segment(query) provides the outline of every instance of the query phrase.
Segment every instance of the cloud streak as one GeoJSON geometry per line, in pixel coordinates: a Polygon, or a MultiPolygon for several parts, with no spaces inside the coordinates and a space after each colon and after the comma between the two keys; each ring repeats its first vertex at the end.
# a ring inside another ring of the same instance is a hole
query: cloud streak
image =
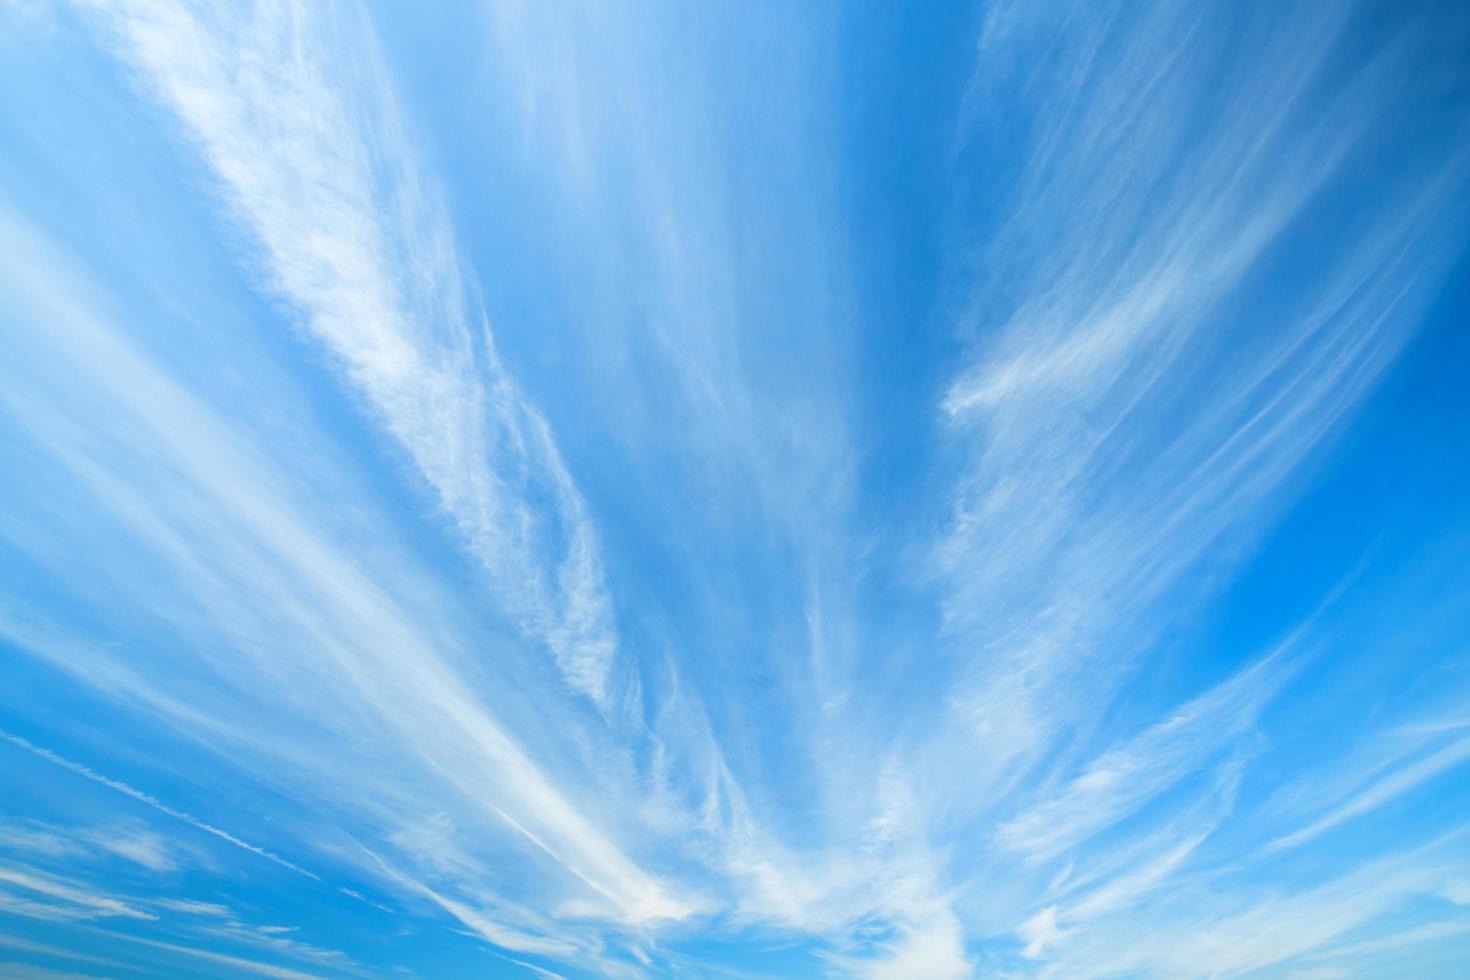
{"type": "MultiPolygon", "coordinates": [[[[196,595],[215,604],[222,622],[237,623],[247,636],[269,622],[276,642],[270,656],[218,661],[231,693],[223,702],[229,710],[201,714],[164,675],[145,676],[132,664],[16,620],[5,625],[10,638],[102,687],[142,701],[205,738],[250,747],[243,759],[260,767],[262,778],[275,758],[312,773],[293,789],[319,801],[322,786],[331,785],[376,823],[394,806],[409,814],[423,804],[402,798],[408,784],[428,785],[470,821],[512,831],[604,899],[603,911],[632,920],[682,916],[686,910],[625,856],[546,776],[488,712],[453,662],[436,652],[419,625],[331,541],[308,528],[309,518],[285,494],[283,477],[240,445],[204,404],[159,371],[91,314],[57,298],[86,291],[64,288],[35,294],[52,332],[49,339],[105,355],[99,388],[119,398],[138,428],[159,443],[175,485],[216,531],[208,538],[196,534],[188,544],[138,500],[138,488],[119,483],[97,469],[98,446],[77,443],[76,433],[53,417],[50,444],[122,519],[124,524],[166,560],[188,568],[196,595]],[[331,765],[342,743],[315,754],[258,728],[254,711],[276,711],[305,697],[318,719],[340,725],[358,745],[381,744],[385,729],[400,741],[391,752],[403,759],[395,787],[357,783],[353,764],[331,765]],[[298,655],[278,657],[288,636],[298,655]]],[[[27,744],[23,748],[189,823],[189,816],[113,780],[27,744]]],[[[200,828],[249,851],[255,847],[209,825],[200,828]]],[[[27,255],[49,255],[44,242],[28,238],[27,255]]],[[[13,237],[29,234],[13,223],[4,230],[13,237]]],[[[309,877],[316,876],[283,859],[277,861],[309,877]]]]}
{"type": "MultiPolygon", "coordinates": [[[[1324,108],[1317,96],[1345,21],[1300,11],[1262,36],[1260,54],[1217,79],[1229,105],[1195,117],[1210,14],[1161,7],[1127,14],[1110,8],[1082,15],[1099,23],[1062,41],[1042,81],[1030,82],[1038,130],[1030,135],[1032,151],[1006,185],[1006,207],[985,248],[997,289],[969,317],[986,338],[977,361],[948,389],[944,410],[970,460],[955,492],[952,529],[936,551],[951,629],[995,666],[978,671],[975,693],[960,700],[975,715],[988,714],[1018,744],[1047,744],[1082,686],[1113,683],[1128,672],[1098,669],[1101,637],[1125,627],[1147,642],[1142,616],[1206,558],[1218,568],[1270,518],[1295,476],[1350,415],[1401,349],[1441,276],[1447,252],[1428,243],[1448,230],[1438,221],[1463,180],[1464,159],[1453,153],[1365,215],[1351,245],[1331,250],[1310,287],[1261,297],[1251,280],[1277,264],[1305,218],[1330,202],[1350,160],[1373,149],[1375,121],[1393,111],[1383,79],[1403,70],[1410,46],[1393,41],[1324,108]]],[[[1002,4],[990,13],[972,103],[997,96],[1019,66],[1007,59],[1048,22],[1046,13],[1002,4]]],[[[1109,665],[1136,663],[1137,651],[1109,665]]]]}
{"type": "Polygon", "coordinates": [[[63,968],[62,944],[116,954],[120,969],[278,976],[513,971],[539,976],[1177,976],[1431,964],[1461,948],[1469,869],[1462,801],[1465,602],[1451,583],[1465,541],[1456,298],[1443,289],[1465,254],[1470,148],[1461,15],[1361,1],[1330,8],[1001,0],[976,11],[864,16],[848,8],[558,11],[520,3],[427,12],[389,4],[79,2],[0,30],[0,334],[0,653],[14,682],[1,695],[0,791],[0,906],[47,942],[8,948],[28,971],[63,968]]]}
{"type": "Polygon", "coordinates": [[[13,734],[0,730],[0,738],[50,763],[137,801],[157,811],[220,839],[235,847],[249,852],[296,873],[314,880],[321,880],[317,875],[286,860],[275,854],[247,842],[221,829],[174,808],[135,788],[97,773],[85,766],[62,757],[13,734]]]}
{"type": "Polygon", "coordinates": [[[453,236],[441,202],[414,162],[403,117],[368,44],[350,61],[336,64],[322,57],[329,19],[301,4],[271,3],[247,9],[199,8],[164,2],[105,4],[96,11],[117,36],[118,47],[203,153],[234,218],[253,235],[266,285],[292,307],[309,333],[331,352],[363,399],[406,452],[489,575],[499,601],[534,637],[548,645],[569,683],[606,707],[617,639],[593,527],[545,423],[502,366],[487,325],[467,308],[453,236]]]}

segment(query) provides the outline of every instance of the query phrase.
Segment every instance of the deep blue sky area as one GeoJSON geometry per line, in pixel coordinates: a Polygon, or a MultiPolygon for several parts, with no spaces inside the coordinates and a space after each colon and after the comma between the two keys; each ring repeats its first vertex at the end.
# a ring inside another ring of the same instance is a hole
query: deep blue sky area
{"type": "Polygon", "coordinates": [[[0,978],[303,977],[480,978],[1461,977],[1470,949],[1470,13],[1461,2],[1139,2],[459,4],[7,0],[0,9],[0,978]]]}

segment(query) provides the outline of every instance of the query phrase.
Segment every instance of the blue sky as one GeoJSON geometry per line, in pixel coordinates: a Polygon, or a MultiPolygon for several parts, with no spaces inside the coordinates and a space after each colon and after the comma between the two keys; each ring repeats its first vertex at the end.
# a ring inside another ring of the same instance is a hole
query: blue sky
{"type": "Polygon", "coordinates": [[[551,4],[3,2],[0,18],[0,972],[5,977],[1454,977],[1470,962],[1470,389],[1470,12],[1454,1],[1406,3],[551,4]]]}

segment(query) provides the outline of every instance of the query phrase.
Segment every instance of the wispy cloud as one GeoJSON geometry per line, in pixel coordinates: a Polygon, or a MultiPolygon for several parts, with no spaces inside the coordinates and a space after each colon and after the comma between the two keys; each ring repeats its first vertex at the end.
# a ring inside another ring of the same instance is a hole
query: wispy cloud
{"type": "Polygon", "coordinates": [[[97,974],[86,974],[73,971],[58,970],[22,963],[0,963],[0,974],[12,980],[101,980],[97,974]]]}
{"type": "Polygon", "coordinates": [[[883,767],[880,789],[881,809],[866,829],[867,871],[874,879],[874,907],[868,917],[869,923],[896,933],[877,944],[878,954],[867,959],[841,958],[834,959],[858,976],[893,978],[919,976],[939,978],[961,978],[974,973],[965,946],[964,929],[942,885],[946,875],[942,857],[927,840],[926,817],[897,760],[889,760],[883,767]]]}
{"type": "MultiPolygon", "coordinates": [[[[151,922],[163,920],[159,913],[185,915],[188,921],[174,923],[176,928],[198,940],[222,940],[235,945],[255,947],[277,957],[329,969],[335,974],[362,974],[361,968],[342,952],[320,948],[281,933],[293,931],[282,927],[254,926],[239,920],[229,908],[215,904],[183,899],[144,899],[107,894],[88,882],[63,877],[31,868],[14,865],[0,868],[0,907],[9,913],[59,924],[99,919],[129,919],[151,922]],[[17,892],[36,895],[50,901],[38,902],[15,897],[17,892]]],[[[127,941],[266,975],[287,977],[301,975],[296,971],[185,946],[158,942],[139,935],[116,933],[127,941]]],[[[45,945],[12,941],[0,935],[0,945],[84,962],[115,963],[80,954],[74,956],[45,945]]]]}
{"type": "Polygon", "coordinates": [[[566,956],[576,953],[578,949],[574,944],[531,934],[499,920],[488,910],[467,902],[441,894],[428,886],[393,869],[377,855],[369,852],[371,858],[386,875],[406,889],[427,899],[480,936],[505,949],[527,953],[566,956]]]}
{"type": "Polygon", "coordinates": [[[107,932],[97,931],[106,937],[122,943],[132,944],[221,967],[282,980],[318,980],[319,975],[273,964],[176,943],[167,942],[119,932],[107,932]]]}
{"type": "Polygon", "coordinates": [[[1001,4],[988,13],[966,141],[1009,139],[988,119],[989,106],[1014,84],[1035,120],[1016,171],[1002,178],[983,249],[988,291],[969,306],[965,329],[981,337],[974,363],[948,389],[943,406],[964,463],[949,533],[934,551],[954,643],[974,663],[968,688],[956,701],[996,753],[1040,753],[1071,719],[1089,719],[1146,650],[1158,620],[1144,617],[1166,595],[1180,608],[1200,592],[1174,593],[1191,575],[1226,570],[1291,495],[1292,481],[1358,406],[1412,334],[1452,255],[1443,218],[1464,180],[1463,153],[1415,162],[1413,178],[1359,214],[1350,238],[1329,244],[1312,279],[1265,295],[1259,277],[1280,268],[1310,217],[1333,205],[1354,159],[1383,151],[1375,125],[1395,111],[1388,80],[1406,73],[1413,45],[1391,36],[1361,71],[1337,80],[1337,95],[1319,98],[1347,23],[1336,11],[1299,11],[1267,26],[1246,20],[1239,29],[1256,37],[1256,55],[1212,75],[1209,12],[1176,8],[1072,10],[1075,22],[1039,66],[1019,62],[1059,11],[1001,4]],[[1226,104],[1198,111],[1210,91],[1226,104]]]}
{"type": "Polygon", "coordinates": [[[1470,760],[1470,736],[1454,741],[1423,758],[1399,767],[1375,781],[1313,822],[1271,842],[1271,850],[1291,848],[1309,841],[1343,823],[1373,810],[1416,788],[1423,783],[1470,760]]]}
{"type": "Polygon", "coordinates": [[[177,118],[205,156],[232,214],[257,241],[262,276],[270,289],[290,304],[306,329],[332,353],[369,406],[413,462],[493,581],[496,596],[536,639],[547,644],[570,683],[605,706],[617,638],[593,528],[545,423],[500,363],[488,325],[468,307],[451,229],[438,194],[420,170],[408,141],[408,125],[374,58],[368,24],[347,10],[333,18],[311,5],[273,4],[231,10],[158,2],[99,5],[96,12],[116,33],[118,49],[177,118]],[[327,35],[336,28],[359,36],[355,52],[333,59],[327,35]]]}
{"type": "MultiPolygon", "coordinates": [[[[1316,951],[1417,895],[1432,894],[1441,876],[1420,854],[1410,852],[1370,864],[1319,886],[1276,896],[1258,895],[1236,911],[1226,911],[1233,899],[1238,905],[1239,897],[1222,895],[1210,901],[1208,909],[1152,921],[1152,930],[1167,929],[1180,940],[1169,944],[1126,944],[1139,940],[1139,936],[1092,937],[1093,948],[1054,965],[1055,975],[1063,975],[1080,961],[1096,963],[1101,973],[1143,969],[1160,973],[1239,973],[1262,969],[1316,951]]],[[[1186,893],[1202,901],[1199,890],[1186,893]]],[[[1171,900],[1179,902],[1184,896],[1175,892],[1171,900]]]]}
{"type": "Polygon", "coordinates": [[[1116,744],[1056,791],[1044,795],[997,829],[996,840],[1004,848],[1036,858],[1050,858],[1080,843],[1097,832],[1132,813],[1182,779],[1201,772],[1212,759],[1248,732],[1267,700],[1289,679],[1295,669],[1289,646],[1279,649],[1127,741],[1116,744]]]}
{"type": "Polygon", "coordinates": [[[0,738],[44,760],[131,798],[155,810],[238,847],[304,876],[316,879],[316,875],[270,852],[242,840],[227,832],[176,809],[128,785],[101,775],[82,765],[66,759],[46,749],[32,744],[25,739],[0,730],[0,738]]]}
{"type": "MultiPolygon", "coordinates": [[[[1379,520],[1358,475],[1402,465],[1409,429],[1446,457],[1420,475],[1444,492],[1380,546],[1408,565],[1416,537],[1450,540],[1459,400],[1434,390],[1374,403],[1464,252],[1470,164],[1454,19],[1435,10],[1000,0],[976,12],[859,16],[839,8],[564,10],[513,2],[428,15],[392,5],[82,0],[43,19],[19,14],[0,31],[0,333],[0,643],[20,689],[0,695],[0,787],[36,775],[43,789],[3,808],[0,911],[154,972],[367,975],[484,968],[542,975],[1145,976],[1337,971],[1455,948],[1470,884],[1457,783],[1465,764],[1463,618],[1416,624],[1412,641],[1373,643],[1431,603],[1385,599],[1386,562],[1357,554],[1379,520]],[[1383,462],[1332,452],[1353,424],[1383,462]]],[[[54,947],[0,939],[12,959],[66,966],[54,947]]]]}
{"type": "MultiPolygon", "coordinates": [[[[36,870],[12,866],[0,866],[0,887],[7,887],[13,894],[16,890],[67,903],[63,907],[46,906],[62,913],[62,917],[92,918],[99,917],[118,917],[152,921],[158,916],[111,896],[97,893],[66,879],[36,870]]],[[[12,905],[11,910],[26,914],[19,905],[12,905]]]]}
{"type": "MultiPolygon", "coordinates": [[[[278,761],[312,774],[293,783],[291,792],[323,806],[323,787],[332,787],[333,806],[354,800],[361,818],[388,836],[421,811],[427,791],[476,828],[514,837],[565,873],[571,887],[591,889],[599,916],[635,923],[683,916],[689,910],[632,860],[558,788],[489,712],[451,652],[437,653],[423,626],[329,538],[309,528],[312,521],[280,472],[238,443],[207,407],[91,314],[57,298],[85,296],[86,288],[66,285],[65,261],[58,259],[45,286],[34,294],[56,341],[71,336],[74,350],[107,351],[98,390],[121,398],[136,425],[125,438],[144,433],[158,443],[134,442],[127,451],[163,452],[174,494],[182,490],[193,513],[207,513],[208,535],[196,528],[190,542],[143,504],[139,487],[120,483],[98,468],[95,455],[117,450],[76,443],[79,434],[53,415],[47,443],[155,553],[189,572],[196,601],[249,636],[270,622],[275,647],[217,661],[223,691],[215,711],[203,711],[163,674],[143,675],[134,664],[17,617],[3,624],[10,639],[105,689],[149,705],[206,739],[236,745],[239,759],[267,780],[278,761]],[[347,741],[303,742],[260,728],[257,713],[304,702],[320,721],[352,735],[347,741]],[[389,781],[364,782],[354,762],[335,762],[344,745],[378,744],[399,762],[389,781]],[[278,656],[289,636],[295,657],[278,656]]],[[[313,879],[319,875],[142,792],[9,734],[7,740],[39,757],[313,879]]],[[[482,855],[460,881],[476,882],[488,875],[482,855]]],[[[37,258],[52,254],[45,243],[30,237],[25,252],[37,258]]],[[[12,222],[3,232],[25,238],[29,233],[12,222]]]]}
{"type": "Polygon", "coordinates": [[[172,848],[165,839],[138,824],[115,824],[106,828],[69,828],[33,823],[28,826],[22,825],[0,826],[0,848],[53,857],[73,857],[89,854],[113,855],[154,871],[166,871],[178,867],[172,848]]]}
{"type": "Polygon", "coordinates": [[[29,826],[21,825],[0,826],[0,846],[8,850],[54,857],[75,856],[86,853],[87,848],[73,836],[57,829],[38,824],[29,826]]]}
{"type": "Polygon", "coordinates": [[[1401,949],[1419,944],[1429,943],[1448,938],[1455,938],[1470,932],[1470,921],[1438,922],[1397,931],[1381,938],[1337,945],[1312,955],[1311,959],[1341,959],[1358,958],[1401,949]]]}
{"type": "Polygon", "coordinates": [[[154,905],[162,909],[183,914],[216,917],[226,917],[231,915],[231,910],[226,906],[214,903],[182,899],[160,899],[154,901],[154,905]]]}

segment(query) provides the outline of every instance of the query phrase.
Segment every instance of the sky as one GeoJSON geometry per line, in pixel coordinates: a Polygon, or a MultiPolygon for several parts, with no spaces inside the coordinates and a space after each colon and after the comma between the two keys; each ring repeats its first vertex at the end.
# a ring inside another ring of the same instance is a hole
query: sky
{"type": "Polygon", "coordinates": [[[1470,955],[1470,13],[1458,0],[688,3],[0,0],[0,977],[49,978],[1463,977],[1470,955]]]}

